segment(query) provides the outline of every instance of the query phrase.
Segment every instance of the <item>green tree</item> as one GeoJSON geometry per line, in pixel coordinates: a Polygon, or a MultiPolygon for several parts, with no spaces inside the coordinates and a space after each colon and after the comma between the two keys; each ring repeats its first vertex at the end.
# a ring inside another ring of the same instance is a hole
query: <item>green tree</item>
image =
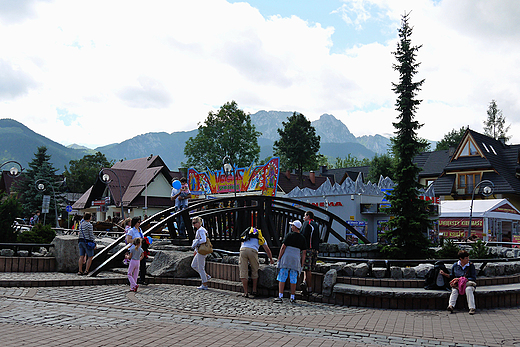
{"type": "MultiPolygon", "coordinates": [[[[22,178],[16,184],[14,190],[19,193],[22,206],[22,212],[24,216],[29,216],[37,210],[42,210],[42,205],[43,195],[50,195],[51,199],[50,208],[45,220],[47,224],[55,225],[55,212],[53,200],[54,198],[53,191],[49,184],[53,186],[56,196],[58,209],[63,200],[61,197],[61,182],[57,178],[56,173],[57,171],[50,162],[51,156],[47,154],[47,147],[41,146],[34,155],[34,159],[28,164],[29,168],[24,172],[22,178]],[[45,179],[44,185],[46,189],[43,191],[39,191],[35,184],[38,179],[45,179]]],[[[43,222],[43,214],[39,219],[43,222]]],[[[57,214],[60,215],[60,210],[57,214]]]]}
{"type": "Polygon", "coordinates": [[[443,139],[441,141],[437,142],[435,150],[437,151],[442,150],[447,150],[451,147],[455,147],[459,144],[463,137],[465,132],[466,132],[466,127],[462,127],[458,130],[454,129],[448,133],[444,135],[443,139]]]}
{"type": "Polygon", "coordinates": [[[484,128],[485,134],[496,139],[503,138],[507,141],[512,137],[507,135],[511,125],[505,127],[505,118],[502,112],[498,107],[495,100],[492,100],[488,108],[487,113],[487,118],[484,122],[484,128]]]}
{"type": "Polygon", "coordinates": [[[409,14],[405,14],[402,18],[397,50],[393,53],[398,61],[392,67],[399,72],[399,83],[392,83],[393,91],[397,94],[396,109],[399,113],[397,122],[393,124],[396,129],[396,135],[392,140],[392,151],[396,159],[395,171],[394,188],[388,199],[392,205],[385,211],[394,217],[385,224],[389,229],[384,233],[389,243],[381,249],[389,258],[424,258],[430,253],[428,248],[430,244],[425,234],[426,230],[431,224],[427,209],[429,202],[420,199],[418,192],[421,187],[417,180],[420,169],[414,164],[413,159],[424,148],[416,133],[421,126],[414,118],[417,108],[421,101],[416,99],[417,93],[425,80],[414,82],[413,79],[420,64],[416,62],[416,53],[421,46],[412,46],[411,42],[412,28],[408,25],[409,14]]]}
{"type": "Polygon", "coordinates": [[[210,111],[203,125],[199,125],[197,135],[188,139],[185,146],[184,151],[188,161],[182,165],[189,167],[194,167],[200,170],[208,169],[213,170],[221,168],[223,159],[227,154],[236,167],[246,167],[258,161],[260,150],[258,143],[258,138],[261,134],[255,130],[255,126],[251,123],[251,119],[250,115],[239,109],[235,101],[231,101],[223,105],[217,113],[210,111]]]}
{"type": "Polygon", "coordinates": [[[105,155],[99,152],[93,155],[85,155],[82,159],[69,161],[69,169],[65,165],[65,170],[63,174],[66,179],[68,189],[72,192],[83,193],[89,189],[95,182],[98,174],[101,169],[111,167],[114,162],[108,161],[105,155]]]}
{"type": "Polygon", "coordinates": [[[378,183],[381,176],[385,178],[388,177],[393,180],[395,179],[394,175],[395,171],[394,166],[395,168],[394,158],[390,154],[386,154],[378,155],[376,154],[369,164],[370,166],[369,173],[367,178],[370,182],[374,183],[378,183]]]}
{"type": "Polygon", "coordinates": [[[300,183],[303,183],[303,171],[315,169],[320,158],[318,152],[320,148],[320,136],[316,135],[316,131],[309,120],[302,114],[294,112],[292,116],[288,117],[287,123],[282,121],[283,129],[277,129],[280,136],[279,140],[275,141],[273,147],[275,155],[280,156],[281,166],[287,169],[295,169],[298,171],[300,183]]]}
{"type": "Polygon", "coordinates": [[[343,168],[354,167],[365,166],[370,165],[370,159],[366,158],[360,159],[351,155],[351,153],[350,153],[343,159],[337,156],[334,166],[336,168],[343,168]]]}
{"type": "Polygon", "coordinates": [[[7,196],[3,192],[0,196],[0,242],[5,243],[11,243],[16,241],[16,237],[15,230],[12,226],[15,219],[22,216],[22,207],[17,198],[13,195],[7,196]]]}

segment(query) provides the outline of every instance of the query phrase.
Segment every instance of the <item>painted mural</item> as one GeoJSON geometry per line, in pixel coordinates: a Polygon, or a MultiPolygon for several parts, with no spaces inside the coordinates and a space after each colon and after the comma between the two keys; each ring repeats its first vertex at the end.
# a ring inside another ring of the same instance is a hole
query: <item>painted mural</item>
{"type": "Polygon", "coordinates": [[[191,193],[196,195],[207,194],[232,193],[235,192],[257,191],[261,191],[263,195],[275,196],[279,175],[279,157],[274,157],[264,165],[257,166],[253,167],[253,164],[246,168],[235,168],[235,178],[232,173],[227,177],[223,169],[216,171],[199,172],[193,168],[188,168],[188,182],[191,193]],[[236,187],[233,186],[236,182],[236,187]]]}

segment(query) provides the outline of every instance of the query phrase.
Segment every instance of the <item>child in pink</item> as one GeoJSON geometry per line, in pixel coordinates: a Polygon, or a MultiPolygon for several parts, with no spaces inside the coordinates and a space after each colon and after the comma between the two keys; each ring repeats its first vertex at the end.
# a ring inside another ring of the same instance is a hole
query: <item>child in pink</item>
{"type": "Polygon", "coordinates": [[[130,291],[137,292],[138,288],[137,279],[139,272],[140,266],[140,262],[144,256],[144,252],[141,246],[141,238],[135,238],[132,243],[133,243],[129,250],[128,254],[125,257],[130,260],[128,271],[128,277],[130,284],[130,291]]]}

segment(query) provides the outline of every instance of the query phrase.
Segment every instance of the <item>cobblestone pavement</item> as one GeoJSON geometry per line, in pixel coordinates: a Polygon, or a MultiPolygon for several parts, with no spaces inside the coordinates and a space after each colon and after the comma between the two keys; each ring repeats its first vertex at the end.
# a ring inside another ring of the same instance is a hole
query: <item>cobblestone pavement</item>
{"type": "MultiPolygon", "coordinates": [[[[305,302],[276,304],[270,298],[248,299],[237,297],[236,293],[213,289],[202,291],[190,286],[170,285],[156,285],[140,286],[138,293],[129,292],[128,286],[118,285],[99,286],[44,287],[26,288],[0,288],[0,328],[3,333],[2,346],[127,346],[131,344],[161,346],[267,346],[415,346],[520,346],[520,309],[479,310],[473,317],[461,310],[451,315],[444,311],[418,310],[387,310],[337,306],[305,302]]],[[[48,274],[24,275],[25,280],[28,276],[49,278],[48,274]]],[[[0,280],[20,274],[7,275],[1,274],[0,280]]],[[[72,275],[52,274],[57,277],[72,275]]]]}

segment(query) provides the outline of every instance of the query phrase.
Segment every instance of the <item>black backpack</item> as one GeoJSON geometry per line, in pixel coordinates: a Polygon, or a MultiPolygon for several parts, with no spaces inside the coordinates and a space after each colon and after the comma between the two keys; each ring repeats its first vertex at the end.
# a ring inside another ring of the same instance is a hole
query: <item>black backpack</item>
{"type": "Polygon", "coordinates": [[[442,261],[439,261],[434,264],[434,268],[430,269],[426,275],[425,280],[425,284],[424,288],[429,290],[440,289],[449,289],[449,278],[442,276],[443,281],[443,285],[439,286],[436,282],[439,275],[440,270],[442,270],[446,273],[450,273],[449,272],[442,261]]]}

